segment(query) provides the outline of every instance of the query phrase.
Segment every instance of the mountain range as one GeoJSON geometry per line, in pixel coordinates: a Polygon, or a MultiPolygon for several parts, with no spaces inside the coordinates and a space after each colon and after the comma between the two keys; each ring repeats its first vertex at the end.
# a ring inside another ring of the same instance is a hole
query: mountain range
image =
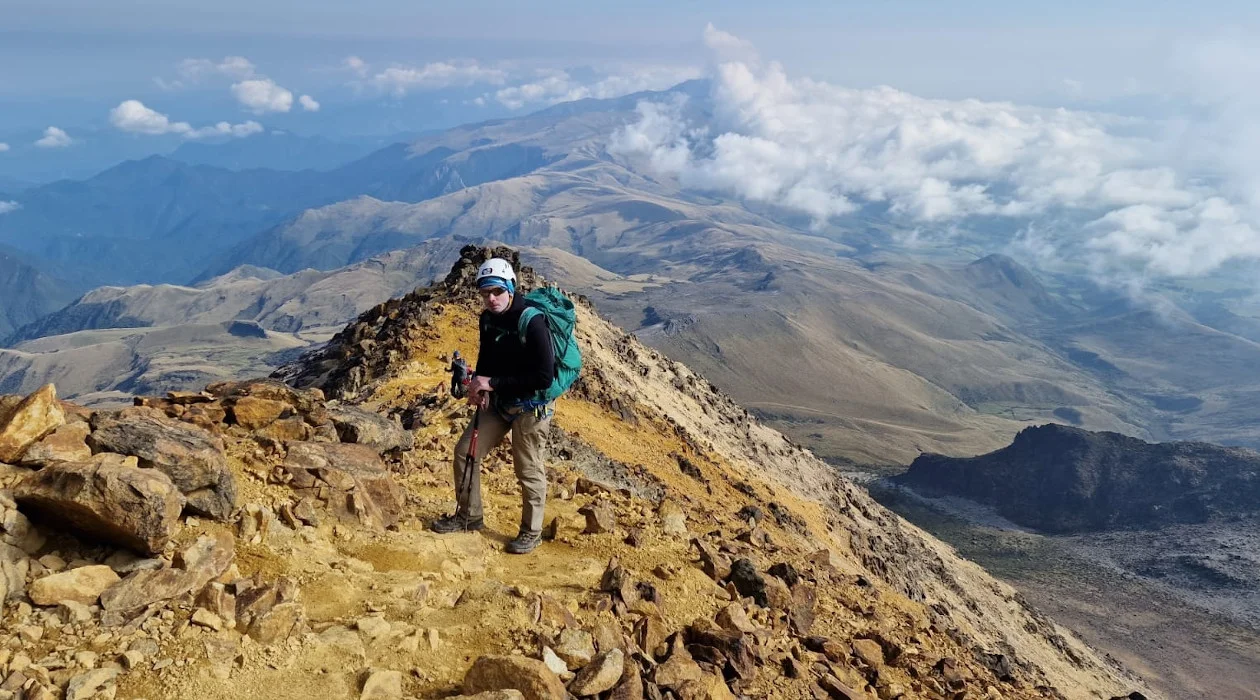
{"type": "MultiPolygon", "coordinates": [[[[0,218],[0,237],[19,237],[46,252],[77,256],[97,245],[100,259],[127,261],[106,265],[80,258],[80,281],[133,268],[135,275],[208,281],[246,265],[292,275],[307,269],[333,271],[396,250],[433,242],[499,241],[516,245],[553,278],[587,293],[617,323],[698,369],[781,429],[836,462],[906,465],[923,451],[968,456],[999,448],[1030,422],[1051,421],[1154,440],[1204,439],[1227,444],[1260,446],[1260,429],[1248,417],[1260,409],[1260,382],[1249,369],[1260,362],[1257,321],[1227,299],[1188,288],[1168,290],[1171,303],[1158,308],[1079,277],[1034,272],[995,251],[926,250],[899,245],[887,222],[850,217],[822,231],[778,212],[683,187],[622,158],[610,144],[639,101],[671,96],[642,94],[614,100],[584,100],[522,117],[459,127],[386,148],[328,172],[227,171],[157,159],[126,164],[85,183],[58,183],[33,190],[20,208],[0,218]],[[102,208],[93,234],[33,239],[26,224],[60,218],[64,234],[85,211],[68,193],[82,189],[100,203],[134,185],[134,198],[102,208]],[[178,274],[153,257],[163,245],[181,249],[178,274]],[[133,239],[122,235],[128,227],[147,232],[133,239]]],[[[154,291],[108,302],[116,292],[94,292],[79,306],[19,333],[15,338],[96,328],[143,312],[128,309],[154,291]]],[[[693,110],[705,110],[705,83],[682,84],[693,110]]],[[[226,299],[216,318],[237,317],[251,304],[226,299]]]]}

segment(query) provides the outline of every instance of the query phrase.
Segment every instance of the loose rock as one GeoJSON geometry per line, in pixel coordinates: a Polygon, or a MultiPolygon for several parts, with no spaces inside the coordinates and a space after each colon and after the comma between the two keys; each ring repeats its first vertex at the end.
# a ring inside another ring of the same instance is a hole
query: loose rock
{"type": "Polygon", "coordinates": [[[109,566],[97,565],[83,567],[44,577],[35,581],[29,588],[29,596],[35,604],[43,606],[53,606],[67,601],[87,606],[95,604],[103,591],[121,579],[109,566]]]}
{"type": "Polygon", "coordinates": [[[612,509],[606,502],[596,504],[588,504],[579,510],[579,514],[584,515],[586,520],[585,534],[601,534],[614,532],[616,525],[616,520],[612,509]]]}
{"type": "Polygon", "coordinates": [[[613,649],[596,657],[579,672],[569,688],[574,695],[583,696],[597,695],[613,688],[622,677],[625,659],[622,651],[618,649],[613,649]]]}
{"type": "Polygon", "coordinates": [[[566,700],[566,690],[559,678],[541,661],[522,657],[504,656],[483,656],[478,659],[469,670],[464,680],[462,689],[465,694],[473,694],[489,691],[513,689],[520,691],[525,700],[566,700]]]}
{"type": "Polygon", "coordinates": [[[21,459],[21,464],[38,465],[60,461],[80,462],[90,460],[92,453],[85,440],[90,432],[90,426],[81,420],[63,424],[26,450],[21,459]]]}
{"type": "Polygon", "coordinates": [[[401,700],[402,694],[402,673],[397,671],[380,670],[372,672],[365,683],[359,700],[401,700]]]}

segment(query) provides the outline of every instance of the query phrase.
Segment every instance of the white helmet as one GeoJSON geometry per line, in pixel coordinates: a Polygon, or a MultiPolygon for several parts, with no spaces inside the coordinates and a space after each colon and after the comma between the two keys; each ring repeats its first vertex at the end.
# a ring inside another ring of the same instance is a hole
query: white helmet
{"type": "Polygon", "coordinates": [[[491,258],[483,263],[480,267],[477,273],[476,280],[479,286],[482,279],[490,277],[499,278],[507,281],[515,285],[516,277],[514,270],[509,262],[501,258],[491,258]]]}

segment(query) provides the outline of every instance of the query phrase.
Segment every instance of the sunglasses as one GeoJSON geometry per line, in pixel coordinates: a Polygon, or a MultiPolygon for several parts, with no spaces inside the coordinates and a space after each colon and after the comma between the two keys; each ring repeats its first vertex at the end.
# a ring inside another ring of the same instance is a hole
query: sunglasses
{"type": "Polygon", "coordinates": [[[492,297],[497,297],[507,293],[506,289],[499,287],[491,287],[487,288],[483,288],[478,290],[481,297],[484,299],[492,297]]]}

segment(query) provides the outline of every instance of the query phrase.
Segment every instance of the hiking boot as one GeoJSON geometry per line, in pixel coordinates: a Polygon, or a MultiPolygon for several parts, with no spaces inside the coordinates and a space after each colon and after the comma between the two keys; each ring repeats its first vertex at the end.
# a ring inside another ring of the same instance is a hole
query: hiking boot
{"type": "Polygon", "coordinates": [[[440,534],[447,534],[468,531],[478,531],[484,528],[484,519],[480,517],[474,519],[464,514],[457,513],[437,519],[430,524],[430,530],[440,534]]]}
{"type": "Polygon", "coordinates": [[[505,547],[505,551],[514,554],[526,554],[534,550],[541,543],[541,533],[537,532],[521,531],[515,539],[508,543],[505,547]]]}

